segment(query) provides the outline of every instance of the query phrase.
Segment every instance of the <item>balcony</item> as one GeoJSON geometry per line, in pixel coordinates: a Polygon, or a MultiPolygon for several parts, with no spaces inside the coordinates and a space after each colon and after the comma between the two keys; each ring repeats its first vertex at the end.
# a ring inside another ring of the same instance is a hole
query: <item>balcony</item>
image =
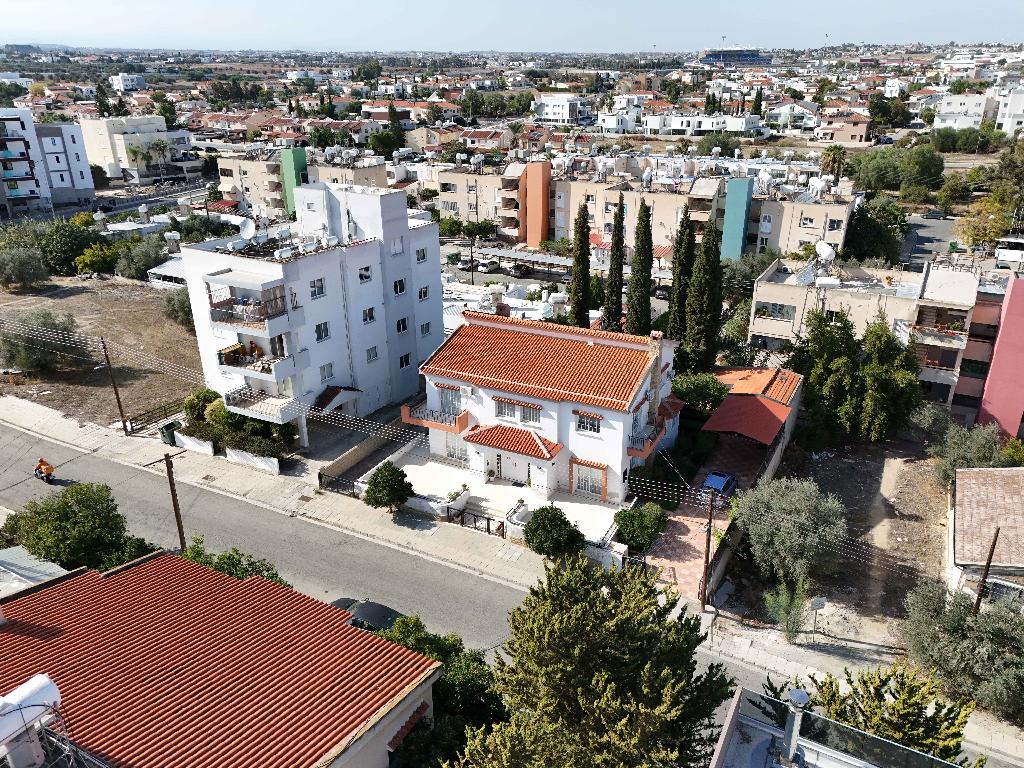
{"type": "Polygon", "coordinates": [[[247,333],[268,337],[276,336],[289,330],[288,303],[286,298],[280,296],[268,299],[249,300],[245,297],[232,297],[211,301],[210,318],[212,323],[228,325],[232,330],[244,329],[247,333]]]}
{"type": "Polygon", "coordinates": [[[291,398],[242,387],[224,394],[224,404],[229,411],[254,418],[279,424],[283,424],[301,414],[302,410],[299,405],[291,398]]]}
{"type": "Polygon", "coordinates": [[[914,340],[922,344],[949,349],[963,349],[967,346],[968,333],[957,326],[929,325],[913,325],[912,330],[914,340]]]}
{"type": "Polygon", "coordinates": [[[404,423],[455,434],[460,434],[468,428],[470,416],[468,411],[464,409],[457,414],[427,408],[425,402],[413,407],[403,404],[401,408],[401,418],[404,423]]]}
{"type": "Polygon", "coordinates": [[[290,355],[280,356],[268,356],[248,354],[244,345],[238,343],[217,351],[218,365],[223,373],[244,375],[250,378],[276,382],[280,382],[295,374],[297,365],[294,356],[290,355]]]}
{"type": "Polygon", "coordinates": [[[627,455],[643,459],[647,459],[665,434],[666,428],[664,421],[660,419],[652,423],[648,423],[639,434],[632,435],[628,438],[627,455]]]}
{"type": "Polygon", "coordinates": [[[0,173],[0,177],[4,180],[11,181],[32,180],[34,177],[30,169],[24,170],[5,170],[0,173]]]}
{"type": "Polygon", "coordinates": [[[32,189],[28,190],[10,189],[6,189],[5,192],[6,197],[10,199],[21,199],[38,198],[39,194],[38,190],[32,189]]]}

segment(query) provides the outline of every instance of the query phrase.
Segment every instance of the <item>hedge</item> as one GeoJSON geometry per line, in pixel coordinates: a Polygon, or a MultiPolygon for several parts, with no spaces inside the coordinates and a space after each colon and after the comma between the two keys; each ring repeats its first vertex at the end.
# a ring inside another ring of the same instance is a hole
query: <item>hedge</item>
{"type": "Polygon", "coordinates": [[[191,421],[190,423],[175,430],[180,434],[197,439],[213,443],[215,451],[219,449],[224,438],[224,433],[222,429],[206,422],[202,421],[191,421]]]}
{"type": "Polygon", "coordinates": [[[241,432],[230,432],[224,436],[224,447],[263,457],[281,458],[286,451],[286,447],[282,442],[255,435],[248,434],[241,432]]]}

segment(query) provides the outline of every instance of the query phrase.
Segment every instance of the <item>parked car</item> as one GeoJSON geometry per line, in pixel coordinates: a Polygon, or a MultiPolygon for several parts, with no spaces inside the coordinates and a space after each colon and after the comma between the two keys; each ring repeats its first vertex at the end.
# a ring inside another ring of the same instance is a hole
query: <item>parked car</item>
{"type": "Polygon", "coordinates": [[[532,273],[532,268],[527,265],[519,263],[515,263],[508,270],[508,275],[518,278],[524,278],[530,276],[532,273]]]}
{"type": "Polygon", "coordinates": [[[707,493],[712,491],[726,497],[732,496],[737,491],[737,485],[735,476],[729,473],[714,471],[708,473],[701,488],[707,493]]]}
{"type": "Polygon", "coordinates": [[[667,286],[659,286],[654,289],[653,296],[658,299],[667,300],[670,295],[670,288],[667,286]]]}
{"type": "Polygon", "coordinates": [[[498,259],[489,258],[480,261],[476,268],[477,272],[488,273],[499,272],[500,266],[498,259]]]}
{"type": "Polygon", "coordinates": [[[471,257],[468,255],[464,255],[460,258],[457,266],[459,270],[465,271],[469,271],[473,265],[477,264],[479,260],[472,260],[471,262],[471,257]]]}
{"type": "Polygon", "coordinates": [[[556,280],[564,284],[567,284],[571,282],[573,278],[573,273],[571,269],[569,269],[555,275],[556,280]]]}
{"type": "Polygon", "coordinates": [[[946,217],[944,212],[938,209],[931,209],[922,214],[922,218],[927,219],[945,219],[946,217]]]}
{"type": "Polygon", "coordinates": [[[353,616],[347,624],[372,632],[391,629],[397,620],[405,615],[385,605],[367,600],[360,600],[353,598],[340,598],[330,602],[333,606],[347,611],[353,616]]]}

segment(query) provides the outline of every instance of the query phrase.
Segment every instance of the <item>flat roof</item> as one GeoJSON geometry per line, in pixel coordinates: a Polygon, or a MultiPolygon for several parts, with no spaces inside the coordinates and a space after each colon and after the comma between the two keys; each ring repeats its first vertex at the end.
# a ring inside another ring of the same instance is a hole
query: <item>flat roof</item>
{"type": "Polygon", "coordinates": [[[62,695],[61,708],[74,743],[108,763],[126,768],[221,768],[228,765],[285,768],[313,765],[345,748],[435,674],[439,663],[347,624],[350,613],[256,576],[239,581],[165,552],[106,573],[85,570],[27,594],[4,599],[0,639],[4,662],[0,667],[0,693],[6,693],[41,671],[51,676],[62,695]]]}
{"type": "Polygon", "coordinates": [[[974,272],[962,270],[937,268],[933,266],[926,276],[921,296],[922,300],[945,304],[953,304],[969,308],[975,305],[979,284],[979,278],[974,272]]]}

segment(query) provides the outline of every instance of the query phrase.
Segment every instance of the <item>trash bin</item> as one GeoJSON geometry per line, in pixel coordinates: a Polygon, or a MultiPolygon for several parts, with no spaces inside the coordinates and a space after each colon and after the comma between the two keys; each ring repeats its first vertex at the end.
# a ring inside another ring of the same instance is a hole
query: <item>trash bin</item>
{"type": "Polygon", "coordinates": [[[159,428],[162,442],[168,445],[175,445],[175,438],[174,436],[175,430],[182,426],[181,422],[177,421],[171,421],[159,428]]]}

